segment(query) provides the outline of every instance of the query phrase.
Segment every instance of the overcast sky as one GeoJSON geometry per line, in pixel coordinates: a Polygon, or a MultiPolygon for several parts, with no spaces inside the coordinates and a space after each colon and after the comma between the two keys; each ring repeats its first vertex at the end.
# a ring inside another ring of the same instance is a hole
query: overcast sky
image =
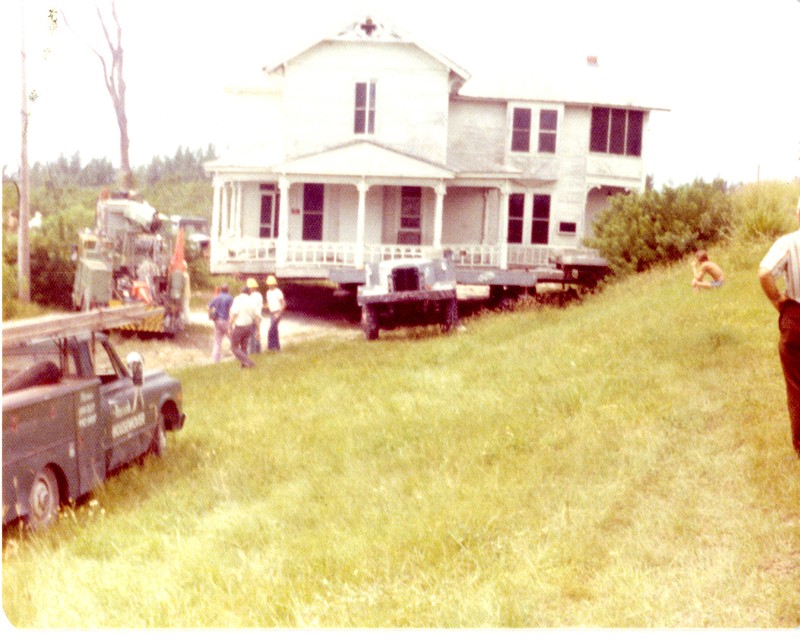
{"type": "MultiPolygon", "coordinates": [[[[194,0],[117,0],[125,51],[131,160],[134,166],[148,163],[154,155],[173,155],[179,145],[197,148],[220,144],[217,113],[225,86],[310,43],[310,37],[326,35],[367,14],[383,17],[477,76],[501,68],[525,74],[559,59],[583,61],[587,55],[597,55],[602,66],[629,75],[631,83],[670,110],[653,114],[647,137],[647,173],[654,175],[657,185],[720,177],[730,182],[800,177],[800,0],[548,0],[371,0],[232,0],[201,2],[194,0]]],[[[110,99],[103,84],[99,61],[85,43],[104,47],[91,1],[26,0],[24,13],[29,92],[36,92],[29,124],[29,156],[31,163],[79,153],[82,161],[105,157],[118,166],[119,136],[110,99]],[[53,31],[47,16],[50,7],[63,8],[77,36],[60,21],[53,31]]],[[[23,0],[5,0],[0,5],[0,51],[3,63],[0,144],[0,163],[13,173],[20,163],[20,51],[23,0]]]]}

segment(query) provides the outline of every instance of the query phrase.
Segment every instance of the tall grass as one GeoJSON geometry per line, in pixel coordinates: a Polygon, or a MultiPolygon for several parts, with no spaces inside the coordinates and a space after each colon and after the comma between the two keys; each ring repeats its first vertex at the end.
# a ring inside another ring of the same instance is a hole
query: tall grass
{"type": "Polygon", "coordinates": [[[792,214],[796,209],[800,192],[800,180],[791,182],[767,182],[743,185],[735,190],[732,197],[736,217],[735,224],[735,236],[741,241],[762,241],[766,238],[772,238],[796,230],[797,226],[796,216],[792,214]]]}
{"type": "Polygon", "coordinates": [[[309,342],[257,357],[257,368],[243,371],[233,363],[180,371],[188,417],[185,430],[170,436],[167,455],[116,475],[86,503],[66,511],[56,527],[30,538],[11,530],[4,535],[3,604],[11,623],[25,628],[202,627],[786,627],[800,624],[800,461],[792,454],[778,354],[775,313],[759,292],[755,272],[766,245],[712,249],[712,258],[725,266],[729,281],[718,291],[694,293],[688,262],[632,277],[566,309],[533,307],[506,314],[488,314],[468,320],[466,331],[444,337],[430,330],[388,333],[377,342],[309,342]]]}

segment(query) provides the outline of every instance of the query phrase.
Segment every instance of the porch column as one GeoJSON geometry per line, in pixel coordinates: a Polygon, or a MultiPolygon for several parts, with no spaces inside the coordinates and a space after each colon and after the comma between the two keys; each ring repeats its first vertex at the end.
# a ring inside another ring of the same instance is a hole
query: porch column
{"type": "Polygon", "coordinates": [[[228,194],[229,186],[228,182],[224,182],[222,186],[222,200],[221,204],[222,214],[221,218],[222,222],[222,226],[221,228],[223,236],[226,240],[230,237],[230,220],[229,216],[230,212],[229,198],[228,194]]]}
{"type": "Polygon", "coordinates": [[[446,193],[446,185],[441,181],[435,188],[436,198],[436,203],[434,217],[434,228],[433,243],[434,249],[440,249],[442,246],[443,210],[443,199],[446,193]]]}
{"type": "Polygon", "coordinates": [[[357,218],[355,257],[355,266],[358,268],[363,268],[364,262],[366,211],[366,196],[369,186],[365,180],[361,180],[356,186],[357,186],[359,196],[357,218]]]}
{"type": "Polygon", "coordinates": [[[500,186],[500,199],[498,219],[499,226],[498,231],[499,257],[499,268],[504,269],[508,269],[508,215],[510,188],[509,184],[506,182],[500,186]]]}
{"type": "Polygon", "coordinates": [[[236,226],[236,234],[240,239],[242,236],[242,183],[238,181],[234,183],[235,212],[236,226]]]}
{"type": "Polygon", "coordinates": [[[281,176],[278,181],[278,185],[280,193],[279,216],[278,226],[279,230],[276,240],[276,267],[281,267],[286,265],[288,258],[288,247],[289,205],[290,207],[289,196],[291,181],[285,176],[281,176]]]}
{"type": "Polygon", "coordinates": [[[217,262],[218,247],[221,236],[220,231],[220,220],[221,210],[220,206],[221,196],[221,180],[215,175],[213,182],[213,197],[212,214],[211,237],[211,263],[217,262]]]}

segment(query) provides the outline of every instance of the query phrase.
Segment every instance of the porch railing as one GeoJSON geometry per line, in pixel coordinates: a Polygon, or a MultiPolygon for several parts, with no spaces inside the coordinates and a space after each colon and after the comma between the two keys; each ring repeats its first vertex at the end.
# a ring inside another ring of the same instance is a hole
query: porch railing
{"type": "MultiPolygon", "coordinates": [[[[288,241],[287,246],[286,265],[297,266],[356,266],[359,255],[357,244],[349,242],[288,241]]],[[[526,246],[510,244],[506,246],[508,268],[531,267],[542,267],[552,263],[559,257],[597,257],[597,252],[584,248],[544,246],[526,246]]],[[[228,262],[245,261],[260,261],[271,262],[273,267],[277,259],[276,239],[248,238],[228,238],[219,240],[215,260],[219,257],[228,262]]],[[[501,263],[501,247],[496,245],[461,244],[444,246],[443,250],[448,252],[456,265],[466,267],[489,267],[498,268],[501,263]]],[[[362,254],[365,263],[391,259],[424,257],[434,252],[433,247],[416,245],[369,244],[364,246],[362,254]]]]}
{"type": "Polygon", "coordinates": [[[353,266],[356,261],[356,245],[351,242],[319,242],[289,241],[287,249],[287,264],[294,265],[319,265],[342,266],[353,266]]]}
{"type": "Polygon", "coordinates": [[[418,258],[422,257],[431,250],[431,247],[416,245],[399,245],[382,244],[378,245],[368,245],[365,247],[364,256],[365,263],[374,262],[383,260],[409,258],[418,258]]]}
{"type": "Polygon", "coordinates": [[[236,261],[265,260],[276,260],[276,241],[273,239],[268,239],[248,237],[240,237],[238,238],[228,238],[219,240],[221,249],[220,253],[223,260],[236,261]]]}
{"type": "Polygon", "coordinates": [[[490,266],[495,267],[500,264],[500,247],[492,245],[482,245],[464,244],[462,245],[449,245],[444,249],[450,252],[452,261],[457,265],[473,267],[490,266]]]}

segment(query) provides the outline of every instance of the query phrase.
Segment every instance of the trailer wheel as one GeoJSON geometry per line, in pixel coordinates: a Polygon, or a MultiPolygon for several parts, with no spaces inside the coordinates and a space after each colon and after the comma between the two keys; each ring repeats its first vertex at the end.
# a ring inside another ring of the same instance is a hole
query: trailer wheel
{"type": "Polygon", "coordinates": [[[165,419],[163,414],[159,414],[159,416],[150,446],[150,451],[157,457],[162,457],[165,452],[167,447],[167,443],[165,427],[165,419]]]}
{"type": "Polygon", "coordinates": [[[46,528],[56,520],[60,506],[60,496],[57,478],[52,469],[48,467],[43,469],[36,475],[29,494],[29,511],[27,522],[31,529],[36,530],[46,528]]]}
{"type": "Polygon", "coordinates": [[[446,303],[444,327],[443,326],[445,332],[449,332],[455,329],[458,323],[458,306],[457,299],[454,298],[446,303]]]}
{"type": "Polygon", "coordinates": [[[378,339],[379,335],[379,330],[377,314],[374,306],[365,303],[362,310],[362,326],[366,339],[370,341],[378,339]]]}

